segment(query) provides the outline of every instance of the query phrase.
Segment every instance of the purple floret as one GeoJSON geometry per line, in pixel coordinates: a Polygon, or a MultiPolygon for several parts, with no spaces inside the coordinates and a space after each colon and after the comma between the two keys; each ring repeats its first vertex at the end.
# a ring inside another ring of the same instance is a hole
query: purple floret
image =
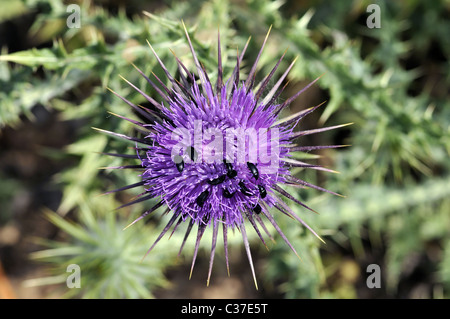
{"type": "Polygon", "coordinates": [[[270,29],[246,80],[241,82],[239,70],[248,42],[238,59],[231,78],[224,82],[222,76],[220,35],[218,39],[218,78],[214,87],[198,60],[186,29],[186,35],[198,74],[190,73],[183,63],[176,57],[180,72],[180,80],[174,79],[151,46],[150,47],[171,84],[170,88],[153,74],[158,85],[135,66],[137,70],[161,96],[165,103],[159,103],[131,83],[124,80],[152,104],[153,109],[137,106],[114,92],[120,98],[142,116],[147,121],[141,122],[118,116],[131,122],[147,133],[144,138],[131,137],[108,131],[103,132],[136,142],[137,155],[116,154],[108,153],[107,155],[137,159],[141,165],[129,165],[115,168],[121,169],[142,167],[141,182],[114,190],[108,193],[144,186],[144,191],[133,201],[120,207],[157,198],[158,202],[134,221],[131,225],[162,207],[171,215],[169,222],[148,251],[146,256],[171,227],[173,232],[182,222],[187,222],[188,226],[180,250],[180,254],[193,228],[197,227],[194,255],[191,268],[191,275],[194,266],[200,241],[207,227],[212,227],[213,235],[210,262],[207,283],[209,283],[215,251],[219,225],[222,225],[226,261],[228,270],[227,236],[228,230],[237,228],[242,236],[256,286],[256,279],[245,224],[249,222],[265,246],[264,233],[272,238],[265,224],[264,219],[272,225],[297,256],[297,252],[279,227],[270,210],[274,209],[298,221],[320,238],[302,219],[293,212],[280,195],[312,211],[309,207],[289,194],[281,185],[315,188],[319,190],[337,194],[290,175],[290,167],[301,167],[329,171],[325,168],[299,161],[291,157],[293,152],[337,147],[341,146],[299,146],[293,142],[299,137],[341,127],[342,125],[305,131],[293,131],[300,120],[320,106],[301,111],[283,119],[278,118],[280,113],[300,94],[319,79],[314,81],[281,104],[275,104],[283,89],[282,84],[295,61],[287,69],[273,87],[268,88],[268,84],[283,58],[284,53],[272,70],[259,84],[255,85],[256,68],[270,31],[270,29]]]}

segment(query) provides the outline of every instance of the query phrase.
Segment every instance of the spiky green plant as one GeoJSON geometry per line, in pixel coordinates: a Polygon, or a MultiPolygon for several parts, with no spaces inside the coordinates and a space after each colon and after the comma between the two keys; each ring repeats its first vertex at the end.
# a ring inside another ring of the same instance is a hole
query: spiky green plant
{"type": "MultiPolygon", "coordinates": [[[[128,117],[135,116],[127,107],[112,97],[105,88],[109,87],[137,105],[144,100],[123,85],[117,73],[143,88],[146,83],[137,77],[128,62],[144,67],[145,75],[154,70],[155,62],[146,46],[145,39],[151,41],[171,74],[178,68],[167,48],[172,48],[183,62],[188,49],[181,40],[184,32],[178,26],[181,19],[193,27],[189,30],[195,50],[208,71],[217,65],[215,43],[217,26],[220,26],[223,48],[243,47],[249,34],[260,40],[251,42],[247,51],[249,60],[244,59],[242,76],[248,75],[248,61],[253,61],[259,49],[256,45],[273,24],[271,39],[260,61],[260,74],[270,73],[272,56],[280,56],[288,46],[285,61],[299,58],[288,78],[291,88],[325,73],[318,85],[319,103],[330,96],[319,120],[327,125],[355,122],[343,135],[323,134],[314,143],[342,143],[353,145],[350,149],[326,154],[340,174],[308,174],[308,180],[348,196],[344,202],[299,190],[294,196],[322,213],[320,221],[314,215],[305,218],[328,242],[325,249],[307,245],[297,228],[288,223],[284,232],[291,234],[293,244],[308,251],[300,254],[305,260],[313,260],[316,270],[325,269],[311,278],[311,268],[297,268],[277,241],[270,255],[256,262],[256,266],[267,270],[267,284],[278,282],[270,290],[290,297],[315,296],[340,296],[328,283],[345,258],[351,258],[362,266],[366,256],[377,255],[392,287],[384,294],[396,297],[409,259],[419,255],[442,275],[427,284],[438,290],[443,286],[445,296],[449,295],[449,268],[448,195],[450,140],[450,107],[448,95],[450,67],[448,60],[450,54],[448,1],[421,2],[415,1],[380,1],[382,29],[368,29],[365,24],[367,6],[371,1],[346,2],[340,1],[288,1],[250,0],[235,2],[219,0],[207,1],[172,1],[170,7],[163,5],[152,11],[151,19],[143,14],[139,1],[134,8],[121,8],[114,14],[91,2],[81,3],[83,21],[81,29],[67,29],[65,5],[57,0],[4,1],[9,7],[0,14],[0,22],[15,16],[18,20],[25,13],[36,13],[29,35],[35,42],[21,52],[11,52],[5,46],[0,57],[0,126],[20,127],[23,117],[32,118],[33,105],[40,104],[58,115],[61,121],[80,121],[76,140],[63,150],[46,150],[48,154],[72,164],[54,178],[62,187],[63,199],[57,212],[63,215],[70,211],[77,220],[80,204],[97,194],[120,184],[137,182],[130,174],[101,171],[97,167],[127,165],[120,159],[111,164],[92,150],[126,152],[126,148],[113,139],[93,133],[90,126],[133,134],[131,127],[107,115],[106,110],[128,117]],[[331,253],[333,258],[321,259],[331,253]]],[[[224,52],[224,77],[229,77],[236,54],[235,49],[224,52]]],[[[292,106],[292,112],[311,104],[307,100],[292,106]]],[[[157,98],[153,88],[146,86],[148,94],[157,98]]],[[[18,181],[18,188],[27,187],[27,181],[18,181]]],[[[364,269],[361,268],[360,282],[364,282],[364,269]]],[[[207,74],[213,82],[218,74],[207,74]]],[[[97,222],[102,224],[105,217],[100,215],[97,222]]],[[[280,70],[287,68],[281,63],[280,70]]]]}
{"type": "Polygon", "coordinates": [[[42,244],[47,248],[31,254],[32,259],[46,263],[49,267],[50,276],[34,279],[27,284],[40,285],[62,283],[61,288],[64,297],[97,298],[153,298],[152,291],[157,288],[167,287],[169,283],[165,278],[164,271],[166,267],[175,264],[176,258],[168,258],[171,251],[176,252],[169,243],[165,243],[159,253],[151,258],[142,259],[143,255],[148,248],[148,240],[155,237],[154,227],[142,225],[131,231],[123,230],[127,224],[124,219],[119,220],[113,212],[100,216],[93,211],[109,207],[112,212],[115,201],[105,198],[98,198],[81,205],[79,220],[75,223],[62,218],[54,212],[47,212],[48,219],[62,231],[64,240],[42,241],[42,244]],[[80,272],[80,288],[64,285],[69,279],[68,265],[78,265],[80,272]],[[105,206],[105,200],[109,205],[105,206]]]}

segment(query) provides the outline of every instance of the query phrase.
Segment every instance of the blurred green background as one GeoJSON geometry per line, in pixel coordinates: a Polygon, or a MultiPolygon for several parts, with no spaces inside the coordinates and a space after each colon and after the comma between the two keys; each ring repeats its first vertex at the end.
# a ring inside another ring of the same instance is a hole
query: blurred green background
{"type": "Polygon", "coordinates": [[[346,298],[448,298],[450,294],[450,141],[449,134],[450,112],[449,86],[450,82],[450,1],[271,1],[267,0],[163,1],[119,1],[1,0],[0,5],[0,289],[1,297],[32,298],[346,298]],[[299,177],[345,195],[345,199],[311,190],[299,190],[295,195],[321,214],[317,215],[295,205],[291,207],[326,240],[324,245],[298,224],[290,223],[286,216],[276,215],[276,219],[303,259],[301,263],[279,237],[265,249],[255,234],[250,235],[259,288],[255,290],[240,236],[231,236],[230,265],[231,277],[227,276],[223,250],[219,241],[210,287],[205,287],[211,241],[205,233],[192,279],[188,279],[193,248],[192,237],[181,256],[176,256],[184,233],[180,228],[169,240],[164,237],[141,264],[141,259],[169,218],[158,213],[122,232],[125,226],[153,203],[145,203],[115,211],[117,207],[138,194],[139,190],[113,195],[98,196],[104,192],[139,180],[138,172],[98,168],[133,163],[128,160],[103,156],[99,152],[132,153],[130,145],[96,132],[91,127],[135,135],[132,125],[109,115],[108,111],[136,119],[128,106],[109,92],[107,86],[137,104],[145,102],[118,75],[127,78],[157,99],[157,95],[131,65],[165,78],[146,43],[148,39],[170,71],[176,73],[177,67],[170,49],[189,67],[193,67],[180,20],[185,21],[200,59],[214,82],[217,75],[217,29],[220,29],[225,74],[230,75],[236,56],[236,48],[242,49],[248,37],[252,37],[241,71],[245,77],[270,25],[272,31],[259,65],[259,79],[266,75],[287,48],[286,56],[277,74],[281,75],[294,58],[299,57],[288,77],[289,85],[279,100],[284,100],[310,81],[323,74],[319,82],[296,100],[284,115],[328,101],[300,124],[303,129],[354,122],[351,126],[309,137],[303,141],[308,145],[351,144],[350,148],[324,151],[309,156],[308,161],[337,170],[339,175],[318,171],[296,171],[299,177]],[[79,264],[81,269],[81,289],[66,287],[69,264],[79,264]],[[369,288],[366,283],[370,263],[380,265],[381,288],[369,288]],[[70,14],[67,9],[72,2],[80,6],[81,28],[69,28],[66,22],[70,14]],[[367,26],[369,4],[379,5],[381,28],[371,28],[367,26]]]}

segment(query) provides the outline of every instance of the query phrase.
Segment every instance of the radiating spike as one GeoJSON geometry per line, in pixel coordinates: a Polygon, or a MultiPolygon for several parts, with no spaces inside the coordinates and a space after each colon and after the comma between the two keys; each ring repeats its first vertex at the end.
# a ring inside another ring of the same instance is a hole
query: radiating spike
{"type": "Polygon", "coordinates": [[[150,209],[146,211],[137,218],[132,222],[124,228],[122,229],[124,230],[135,224],[137,222],[153,212],[163,205],[163,201],[161,201],[156,204],[150,209]]]}
{"type": "Polygon", "coordinates": [[[280,58],[274,67],[268,75],[263,81],[259,87],[259,88],[255,95],[255,105],[254,110],[256,107],[257,103],[259,100],[264,90],[272,77],[279,66],[279,65],[284,58],[285,55],[287,51],[287,49],[280,58]]]}
{"type": "Polygon", "coordinates": [[[169,97],[169,101],[174,100],[175,98],[173,91],[169,89],[159,77],[153,72],[151,72],[153,76],[161,86],[166,92],[168,97],[169,97]]]}
{"type": "Polygon", "coordinates": [[[147,181],[145,180],[138,182],[127,186],[112,190],[106,192],[101,194],[102,195],[110,194],[113,193],[129,189],[140,186],[144,185],[147,181]]]}
{"type": "Polygon", "coordinates": [[[182,222],[183,220],[183,216],[180,216],[180,217],[174,227],[169,237],[169,239],[171,238],[175,231],[182,222]]]}
{"type": "Polygon", "coordinates": [[[135,150],[138,151],[140,151],[147,152],[151,150],[146,146],[144,147],[140,147],[136,145],[134,146],[130,147],[132,146],[127,147],[135,150]]]}
{"type": "Polygon", "coordinates": [[[234,76],[234,87],[233,85],[230,94],[230,99],[235,89],[236,89],[239,87],[240,75],[240,66],[241,62],[238,49],[237,50],[237,59],[235,69],[236,72],[233,72],[234,76]]]}
{"type": "MultiPolygon", "coordinates": [[[[118,76],[139,93],[149,102],[154,106],[159,109],[162,110],[162,108],[158,102],[141,90],[136,86],[132,83],[123,77],[123,76],[120,75],[118,76]]],[[[135,68],[137,68],[136,65],[135,68]]]]}
{"type": "MultiPolygon", "coordinates": [[[[265,97],[262,102],[263,105],[267,106],[272,104],[275,99],[274,94],[275,96],[276,92],[281,92],[278,89],[294,65],[297,59],[298,59],[298,55],[289,66],[283,74],[265,97]]],[[[281,91],[284,90],[285,85],[281,91]]]]}
{"type": "Polygon", "coordinates": [[[175,221],[180,214],[180,212],[175,212],[171,218],[168,223],[158,237],[153,244],[148,250],[144,256],[141,261],[142,262],[145,258],[155,246],[164,235],[169,229],[175,221]]]}
{"type": "MultiPolygon", "coordinates": [[[[190,101],[194,102],[198,107],[197,103],[189,90],[190,89],[188,89],[176,79],[175,80],[178,84],[184,95],[183,99],[184,98],[186,101],[190,101]]],[[[180,75],[181,77],[181,72],[180,75]]],[[[183,96],[182,94],[181,96],[183,96]]]]}
{"type": "Polygon", "coordinates": [[[198,228],[197,238],[196,240],[193,258],[190,272],[189,279],[190,281],[192,274],[195,263],[198,251],[200,241],[203,235],[206,228],[206,224],[202,223],[199,223],[198,228]]]}
{"type": "Polygon", "coordinates": [[[212,106],[214,101],[214,93],[212,87],[212,85],[205,67],[204,67],[203,63],[200,63],[201,65],[206,82],[207,83],[209,84],[211,89],[205,89],[205,94],[204,96],[206,97],[208,104],[208,105],[212,106]]]}
{"type": "Polygon", "coordinates": [[[284,161],[290,167],[301,167],[324,171],[332,173],[338,173],[338,172],[321,166],[319,165],[312,165],[304,162],[289,158],[284,158],[280,160],[284,161]]]}
{"type": "Polygon", "coordinates": [[[259,229],[252,216],[258,216],[255,214],[250,213],[252,212],[245,211],[245,213],[248,219],[253,227],[255,231],[266,248],[268,251],[269,249],[266,243],[259,230],[259,229]]]}
{"type": "Polygon", "coordinates": [[[223,85],[223,78],[222,59],[221,49],[220,36],[220,31],[218,27],[218,74],[216,86],[216,94],[219,100],[219,105],[221,105],[221,93],[223,85]]]}
{"type": "Polygon", "coordinates": [[[175,54],[170,48],[170,50],[174,56],[177,62],[178,66],[182,68],[185,72],[186,74],[190,79],[193,84],[195,81],[195,79],[188,69],[175,54]]]}
{"type": "Polygon", "coordinates": [[[261,56],[270,33],[271,29],[272,29],[272,25],[271,24],[267,33],[260,50],[251,69],[247,78],[245,82],[245,87],[247,88],[247,92],[249,92],[253,87],[254,83],[254,79],[256,72],[257,65],[261,56]]]}
{"type": "Polygon", "coordinates": [[[129,101],[125,98],[111,89],[109,88],[107,88],[109,91],[118,97],[123,101],[130,106],[140,114],[149,120],[154,122],[158,120],[155,117],[149,113],[147,109],[145,109],[145,111],[140,107],[129,101]]]}
{"type": "Polygon", "coordinates": [[[227,234],[228,230],[227,227],[228,227],[225,220],[222,224],[223,230],[223,236],[224,248],[225,258],[227,270],[228,277],[230,277],[229,265],[228,252],[228,245],[227,234]]]}
{"type": "Polygon", "coordinates": [[[256,290],[258,290],[258,287],[255,272],[251,254],[249,243],[246,232],[244,223],[242,223],[239,228],[241,232],[244,243],[245,248],[250,266],[252,273],[256,290]]]}
{"type": "MultiPolygon", "coordinates": [[[[154,146],[155,146],[157,142],[155,142],[155,140],[150,138],[149,133],[148,131],[145,131],[141,129],[138,127],[137,127],[134,129],[136,137],[137,136],[141,136],[146,139],[150,141],[150,140],[154,141],[154,146]]],[[[158,146],[160,146],[159,144],[158,142],[158,146]]]]}
{"type": "MultiPolygon", "coordinates": [[[[186,27],[184,23],[184,21],[182,21],[182,23],[187,40],[194,60],[195,65],[197,69],[198,75],[200,78],[200,80],[204,89],[205,93],[207,92],[207,85],[206,87],[207,80],[205,76],[204,72],[198,59],[194,49],[189,35],[186,27]]],[[[205,98],[209,95],[205,94],[205,98]]],[[[207,102],[210,103],[210,101],[207,102]]]]}
{"type": "Polygon", "coordinates": [[[147,43],[152,51],[158,62],[169,80],[172,84],[174,90],[180,93],[182,93],[182,91],[178,84],[168,70],[155,51],[147,39],[147,43]]]}
{"type": "Polygon", "coordinates": [[[288,126],[300,120],[314,111],[319,107],[323,105],[326,101],[325,101],[317,105],[300,111],[285,118],[281,119],[274,123],[271,127],[278,126],[283,123],[283,126],[288,126]]]}
{"type": "Polygon", "coordinates": [[[332,149],[346,147],[351,146],[349,145],[320,145],[316,146],[295,146],[290,148],[289,151],[292,152],[300,151],[302,152],[306,152],[314,150],[327,149],[332,149]]]}
{"type": "Polygon", "coordinates": [[[118,169],[145,169],[141,166],[143,165],[125,165],[123,166],[118,166],[102,167],[97,168],[100,169],[111,169],[109,170],[118,169]]]}
{"type": "Polygon", "coordinates": [[[331,191],[313,184],[307,182],[289,175],[284,175],[287,180],[312,188],[329,193],[337,196],[344,197],[346,197],[345,196],[331,191]]]}
{"type": "Polygon", "coordinates": [[[262,103],[263,106],[264,104],[263,110],[266,110],[266,105],[267,107],[276,103],[277,102],[275,102],[285,89],[289,84],[291,82],[288,80],[279,91],[278,91],[273,95],[271,100],[267,103],[262,103]]]}
{"type": "MultiPolygon", "coordinates": [[[[141,127],[151,132],[156,132],[154,129],[145,124],[135,120],[130,119],[112,112],[108,111],[108,113],[112,115],[130,122],[137,126],[141,127]]],[[[151,119],[152,121],[156,121],[156,118],[150,117],[146,117],[147,119],[151,119]]]]}
{"type": "Polygon", "coordinates": [[[113,132],[97,128],[93,127],[91,127],[91,128],[104,133],[121,138],[132,141],[148,145],[152,145],[152,143],[143,139],[132,137],[126,136],[126,135],[113,132]]]}
{"type": "Polygon", "coordinates": [[[184,237],[180,248],[178,253],[178,257],[180,256],[185,244],[188,237],[191,231],[194,224],[194,220],[192,219],[191,219],[186,230],[186,232],[184,237]]]}
{"type": "Polygon", "coordinates": [[[274,113],[276,115],[277,115],[287,106],[295,100],[298,96],[309,88],[319,80],[323,75],[323,74],[321,75],[306,86],[291,97],[289,98],[280,105],[277,108],[274,113]]]}
{"type": "Polygon", "coordinates": [[[293,201],[307,209],[317,214],[319,213],[317,212],[302,202],[298,200],[282,188],[276,184],[272,186],[272,190],[273,189],[281,194],[287,198],[293,201]]]}
{"type": "Polygon", "coordinates": [[[302,260],[295,249],[289,241],[276,222],[269,212],[265,204],[263,203],[262,207],[262,211],[263,213],[271,223],[286,243],[300,260],[302,260]]]}
{"type": "MultiPolygon", "coordinates": [[[[170,100],[165,93],[161,91],[161,89],[140,70],[136,65],[132,64],[133,66],[155,90],[166,102],[170,102],[170,100]]],[[[154,103],[152,102],[153,105],[159,109],[162,110],[163,108],[159,103],[154,100],[154,103]]]]}
{"type": "Polygon", "coordinates": [[[108,153],[104,152],[100,152],[99,154],[111,156],[115,157],[128,158],[135,159],[139,159],[139,157],[137,155],[127,154],[108,153]]]}
{"type": "MultiPolygon", "coordinates": [[[[189,83],[185,74],[185,72],[180,64],[182,62],[178,62],[179,61],[175,54],[172,50],[170,50],[175,57],[177,61],[178,66],[178,70],[182,83],[182,86],[180,83],[180,86],[186,87],[190,87],[190,83],[189,83]]],[[[189,74],[188,72],[187,74],[189,74]]]]}
{"type": "Polygon", "coordinates": [[[118,210],[122,208],[127,207],[140,202],[154,198],[154,196],[153,194],[149,194],[149,195],[142,197],[139,198],[130,202],[120,206],[115,209],[116,210],[118,210]]]}
{"type": "Polygon", "coordinates": [[[214,219],[213,225],[212,244],[210,257],[208,274],[207,279],[207,286],[209,286],[211,273],[214,260],[215,251],[217,239],[218,231],[217,221],[215,220],[214,219]]]}
{"type": "Polygon", "coordinates": [[[282,199],[277,198],[277,199],[279,203],[282,207],[275,205],[273,206],[275,207],[282,212],[290,216],[290,217],[295,219],[299,222],[305,227],[312,233],[321,241],[325,244],[325,242],[310,226],[306,223],[294,212],[290,209],[288,205],[281,200],[282,199]]]}
{"type": "Polygon", "coordinates": [[[272,242],[276,242],[275,241],[273,237],[268,230],[265,225],[264,222],[259,215],[260,214],[256,214],[252,216],[259,222],[257,223],[259,223],[266,234],[271,240],[272,242]]]}
{"type": "Polygon", "coordinates": [[[320,168],[323,166],[310,164],[304,163],[305,164],[301,163],[303,164],[297,163],[293,163],[287,162],[287,164],[285,164],[289,167],[293,167],[306,168],[320,168]]]}
{"type": "Polygon", "coordinates": [[[236,65],[230,78],[231,79],[235,79],[233,83],[233,81],[228,81],[226,90],[227,94],[227,95],[230,99],[234,89],[234,88],[239,86],[239,76],[240,64],[242,63],[244,55],[248,47],[251,37],[249,37],[240,55],[237,52],[237,58],[236,56],[237,61],[236,65]]]}
{"type": "Polygon", "coordinates": [[[278,202],[273,205],[273,207],[274,207],[280,211],[282,213],[293,220],[295,220],[295,218],[289,214],[289,212],[285,210],[281,204],[280,203],[280,199],[277,199],[278,202]]]}
{"type": "Polygon", "coordinates": [[[315,129],[308,130],[295,132],[288,138],[291,140],[293,140],[299,137],[308,135],[313,134],[319,133],[343,127],[354,124],[354,123],[350,122],[352,123],[347,123],[339,125],[332,126],[315,129]]]}

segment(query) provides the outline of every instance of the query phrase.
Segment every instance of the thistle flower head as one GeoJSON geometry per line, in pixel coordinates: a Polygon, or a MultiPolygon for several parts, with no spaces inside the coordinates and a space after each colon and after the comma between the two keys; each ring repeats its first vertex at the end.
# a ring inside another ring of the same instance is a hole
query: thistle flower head
{"type": "Polygon", "coordinates": [[[125,81],[151,103],[152,108],[137,106],[114,92],[120,98],[146,119],[145,123],[118,116],[135,124],[146,134],[143,138],[131,137],[112,132],[108,133],[136,142],[137,155],[114,154],[110,155],[137,159],[140,165],[130,165],[117,168],[142,168],[141,182],[111,191],[114,192],[141,186],[145,190],[133,201],[120,207],[155,198],[159,201],[134,221],[131,225],[163,206],[171,216],[168,223],[147,253],[147,255],[170,228],[174,230],[185,221],[188,225],[180,250],[180,254],[194,226],[197,230],[191,273],[194,266],[200,241],[207,227],[212,227],[213,236],[208,278],[209,283],[219,229],[221,224],[225,250],[225,257],[228,269],[227,232],[231,229],[238,229],[242,236],[256,286],[255,274],[245,225],[251,225],[265,245],[261,230],[271,237],[264,223],[271,224],[293,251],[297,253],[278,225],[270,210],[274,209],[297,220],[320,238],[310,227],[285,204],[281,197],[285,197],[310,210],[310,208],[283,189],[280,185],[309,187],[336,194],[290,175],[290,167],[299,167],[328,170],[316,165],[311,165],[291,158],[292,152],[339,147],[335,146],[300,146],[293,143],[299,137],[332,129],[338,126],[306,131],[293,131],[301,119],[315,110],[319,105],[299,112],[287,118],[279,119],[279,113],[318,79],[280,104],[276,102],[283,89],[282,84],[295,61],[291,63],[272,88],[268,86],[284,55],[278,61],[269,74],[259,83],[255,83],[256,68],[269,34],[269,30],[256,59],[245,81],[240,79],[240,68],[248,43],[239,54],[231,78],[223,80],[220,34],[218,38],[218,78],[215,84],[211,83],[205,69],[198,59],[186,28],[184,29],[197,72],[192,74],[181,61],[175,56],[180,72],[180,80],[174,79],[149,43],[151,49],[171,84],[169,89],[156,75],[151,79],[136,67],[138,71],[161,96],[165,103],[159,103],[129,81],[125,81]]]}

